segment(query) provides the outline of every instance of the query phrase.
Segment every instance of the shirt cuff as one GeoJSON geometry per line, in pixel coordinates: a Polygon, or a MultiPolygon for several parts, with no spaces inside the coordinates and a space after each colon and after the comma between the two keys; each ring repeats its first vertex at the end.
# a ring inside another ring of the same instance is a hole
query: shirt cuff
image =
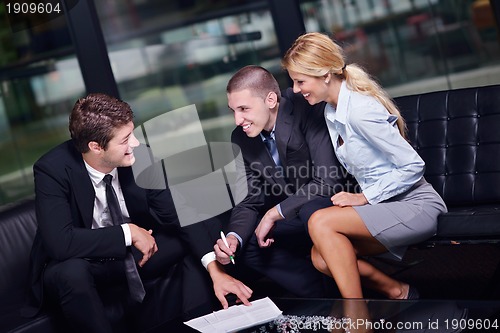
{"type": "Polygon", "coordinates": [[[239,242],[240,246],[240,248],[243,246],[242,239],[237,233],[233,232],[228,232],[226,236],[232,235],[236,237],[239,242]]]}
{"type": "Polygon", "coordinates": [[[206,254],[201,258],[201,262],[205,269],[207,269],[208,264],[216,260],[216,256],[214,251],[213,251],[206,254]]]}
{"type": "Polygon", "coordinates": [[[127,246],[131,246],[132,244],[131,234],[130,227],[127,223],[125,223],[121,224],[121,225],[124,235],[125,241],[125,245],[127,246]]]}
{"type": "Polygon", "coordinates": [[[282,218],[285,218],[281,208],[281,205],[279,204],[277,205],[276,206],[276,207],[278,211],[282,218]]]}

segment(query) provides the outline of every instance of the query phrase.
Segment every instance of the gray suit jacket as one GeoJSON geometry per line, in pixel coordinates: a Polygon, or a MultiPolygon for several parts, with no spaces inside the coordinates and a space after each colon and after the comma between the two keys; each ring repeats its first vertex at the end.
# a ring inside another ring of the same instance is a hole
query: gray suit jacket
{"type": "Polygon", "coordinates": [[[260,136],[249,138],[239,126],[232,132],[232,142],[240,147],[242,153],[249,192],[245,199],[233,209],[227,231],[237,233],[242,239],[244,244],[248,241],[254,231],[261,216],[269,209],[279,203],[283,214],[286,219],[296,218],[302,205],[315,198],[322,197],[328,197],[343,189],[344,181],[339,163],[334,152],[324,117],[324,103],[311,106],[300,94],[294,94],[289,87],[283,94],[279,107],[275,129],[276,142],[281,162],[282,168],[276,166],[260,136]]]}

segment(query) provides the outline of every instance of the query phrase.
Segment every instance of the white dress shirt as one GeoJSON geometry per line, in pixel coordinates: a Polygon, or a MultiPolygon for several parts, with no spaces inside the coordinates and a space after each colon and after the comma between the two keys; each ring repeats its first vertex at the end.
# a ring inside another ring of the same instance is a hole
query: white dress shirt
{"type": "MultiPolygon", "coordinates": [[[[113,222],[111,218],[107,204],[105,184],[103,180],[105,174],[93,168],[84,161],[87,170],[94,188],[95,194],[93,215],[92,228],[95,229],[104,227],[113,226],[113,222]]],[[[124,222],[121,226],[124,234],[126,247],[132,244],[130,228],[127,223],[131,221],[125,202],[119,181],[117,169],[115,167],[109,174],[113,176],[112,181],[112,185],[117,195],[124,222]]]]}

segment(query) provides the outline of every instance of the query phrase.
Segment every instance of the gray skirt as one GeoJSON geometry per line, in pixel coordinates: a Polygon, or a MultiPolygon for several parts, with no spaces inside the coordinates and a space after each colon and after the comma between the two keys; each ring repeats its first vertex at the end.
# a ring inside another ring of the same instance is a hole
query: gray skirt
{"type": "Polygon", "coordinates": [[[401,260],[408,246],[414,244],[421,242],[435,235],[437,227],[437,219],[439,214],[447,211],[446,206],[442,199],[430,184],[423,177],[407,191],[385,201],[372,205],[355,206],[353,207],[358,213],[372,235],[382,244],[387,248],[391,256],[401,260]]]}

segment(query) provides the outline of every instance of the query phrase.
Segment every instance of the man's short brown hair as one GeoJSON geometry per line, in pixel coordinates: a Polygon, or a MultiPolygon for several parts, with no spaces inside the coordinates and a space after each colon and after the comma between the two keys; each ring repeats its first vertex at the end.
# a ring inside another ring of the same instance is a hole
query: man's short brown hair
{"type": "Polygon", "coordinates": [[[232,76],[227,85],[226,92],[229,93],[240,91],[247,89],[250,90],[253,95],[261,97],[265,99],[271,91],[272,92],[276,93],[279,102],[281,95],[279,84],[271,73],[266,69],[260,66],[252,65],[243,67],[232,76]]]}
{"type": "Polygon", "coordinates": [[[102,149],[106,149],[109,142],[113,137],[115,129],[127,124],[133,120],[133,113],[130,106],[125,102],[114,97],[99,93],[92,93],[78,100],[74,106],[69,119],[69,130],[73,141],[78,151],[84,153],[89,151],[88,143],[92,141],[97,142],[102,149]]]}

